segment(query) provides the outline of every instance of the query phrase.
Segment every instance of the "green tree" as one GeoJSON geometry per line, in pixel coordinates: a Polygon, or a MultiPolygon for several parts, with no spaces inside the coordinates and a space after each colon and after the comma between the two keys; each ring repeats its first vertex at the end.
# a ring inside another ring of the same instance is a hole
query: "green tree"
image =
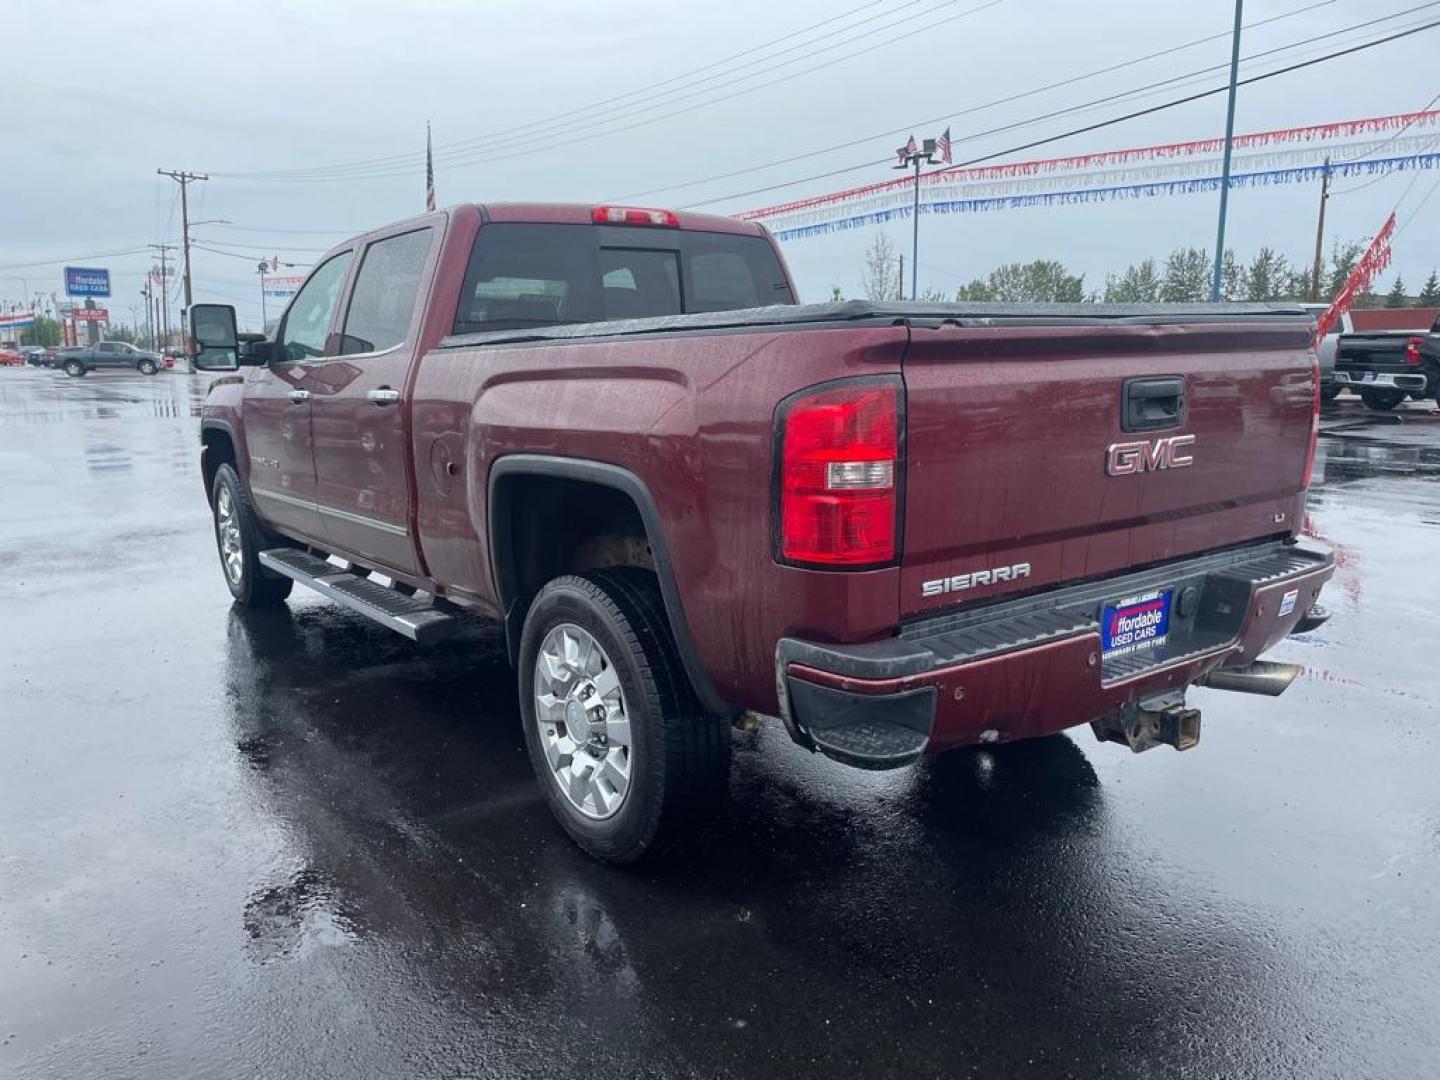
{"type": "Polygon", "coordinates": [[[866,251],[861,281],[862,290],[868,299],[875,301],[902,299],[899,265],[900,255],[885,233],[879,231],[866,251]]]}
{"type": "Polygon", "coordinates": [[[1286,298],[1292,284],[1292,272],[1285,257],[1267,246],[1259,250],[1244,271],[1244,299],[1256,302],[1272,302],[1286,298]]]}
{"type": "Polygon", "coordinates": [[[1210,259],[1205,249],[1189,248],[1177,248],[1167,258],[1161,280],[1158,299],[1163,302],[1200,302],[1208,298],[1210,279],[1210,259]]]}
{"type": "Polygon", "coordinates": [[[1224,301],[1234,301],[1243,299],[1245,294],[1244,272],[1231,249],[1226,249],[1222,255],[1220,299],[1224,301]]]}
{"type": "Polygon", "coordinates": [[[59,320],[43,316],[37,316],[33,326],[21,332],[20,343],[25,345],[58,346],[62,341],[62,330],[59,320]]]}
{"type": "Polygon", "coordinates": [[[1332,246],[1329,267],[1321,299],[1328,300],[1337,295],[1354,269],[1364,251],[1364,245],[1358,242],[1336,240],[1332,246]]]}
{"type": "Polygon", "coordinates": [[[997,299],[986,280],[977,278],[959,288],[955,297],[956,301],[992,302],[997,299]]]}
{"type": "Polygon", "coordinates": [[[1384,307],[1393,309],[1406,307],[1408,303],[1408,297],[1401,276],[1397,273],[1394,283],[1384,299],[1384,307]]]}
{"type": "Polygon", "coordinates": [[[985,283],[991,299],[1002,302],[1083,302],[1086,297],[1082,275],[1070,274],[1061,262],[1050,260],[1035,260],[1028,264],[1014,263],[1003,264],[992,271],[985,283]]]}
{"type": "Polygon", "coordinates": [[[1138,264],[1130,264],[1120,276],[1112,274],[1107,275],[1103,295],[1104,303],[1151,303],[1159,299],[1160,277],[1154,259],[1148,258],[1138,264]]]}
{"type": "Polygon", "coordinates": [[[1420,305],[1427,307],[1440,306],[1440,277],[1433,269],[1423,286],[1418,298],[1420,305]]]}
{"type": "Polygon", "coordinates": [[[845,300],[843,290],[841,286],[837,284],[832,284],[830,298],[832,302],[841,302],[845,300]]]}

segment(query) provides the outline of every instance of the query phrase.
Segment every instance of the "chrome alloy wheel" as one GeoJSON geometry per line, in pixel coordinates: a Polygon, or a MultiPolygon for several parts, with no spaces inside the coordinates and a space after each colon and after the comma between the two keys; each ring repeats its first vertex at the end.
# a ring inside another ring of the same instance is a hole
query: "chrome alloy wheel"
{"type": "Polygon", "coordinates": [[[534,684],[535,714],[539,737],[554,779],[570,803],[586,817],[598,820],[613,816],[622,806],[630,785],[632,760],[630,722],[616,669],[592,634],[574,624],[563,623],[550,630],[541,644],[536,661],[534,684]]]}
{"type": "Polygon", "coordinates": [[[229,488],[223,484],[219,486],[216,498],[216,528],[219,541],[224,572],[232,584],[239,586],[243,572],[243,548],[237,510],[229,488]]]}

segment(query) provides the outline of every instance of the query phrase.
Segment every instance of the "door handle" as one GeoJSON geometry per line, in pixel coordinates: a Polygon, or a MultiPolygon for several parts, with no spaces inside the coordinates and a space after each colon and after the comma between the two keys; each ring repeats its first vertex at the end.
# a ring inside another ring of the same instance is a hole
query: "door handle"
{"type": "Polygon", "coordinates": [[[1181,377],[1128,378],[1123,385],[1122,395],[1123,401],[1122,430],[1128,432],[1159,430],[1182,426],[1186,418],[1185,395],[1185,380],[1181,377]]]}
{"type": "Polygon", "coordinates": [[[377,406],[383,406],[397,404],[401,399],[401,391],[383,387],[370,390],[367,395],[368,399],[377,406]]]}
{"type": "Polygon", "coordinates": [[[289,397],[293,404],[299,405],[308,402],[311,396],[311,391],[300,389],[289,391],[289,397]]]}

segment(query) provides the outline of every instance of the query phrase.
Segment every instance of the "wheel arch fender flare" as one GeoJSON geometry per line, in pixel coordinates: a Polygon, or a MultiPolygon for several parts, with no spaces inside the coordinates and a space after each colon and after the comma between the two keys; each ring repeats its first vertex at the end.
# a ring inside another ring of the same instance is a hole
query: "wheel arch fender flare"
{"type": "Polygon", "coordinates": [[[498,458],[490,468],[486,498],[486,524],[491,576],[504,617],[508,653],[512,664],[517,663],[520,636],[526,614],[517,581],[516,556],[502,526],[510,519],[505,479],[517,476],[547,476],[593,483],[619,491],[633,502],[640,516],[652,554],[664,606],[679,657],[699,701],[709,713],[729,716],[737,709],[722,697],[703,667],[687,622],[657,504],[646,483],[631,470],[607,462],[538,454],[512,454],[498,458]]]}

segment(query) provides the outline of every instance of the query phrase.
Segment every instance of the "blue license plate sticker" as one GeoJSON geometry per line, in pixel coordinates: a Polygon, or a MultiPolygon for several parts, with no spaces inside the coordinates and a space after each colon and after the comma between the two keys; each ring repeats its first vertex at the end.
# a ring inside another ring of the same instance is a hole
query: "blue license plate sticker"
{"type": "Polygon", "coordinates": [[[1153,591],[1104,605],[1101,622],[1102,652],[1107,656],[1121,655],[1162,645],[1167,637],[1172,595],[1171,591],[1153,591]]]}

